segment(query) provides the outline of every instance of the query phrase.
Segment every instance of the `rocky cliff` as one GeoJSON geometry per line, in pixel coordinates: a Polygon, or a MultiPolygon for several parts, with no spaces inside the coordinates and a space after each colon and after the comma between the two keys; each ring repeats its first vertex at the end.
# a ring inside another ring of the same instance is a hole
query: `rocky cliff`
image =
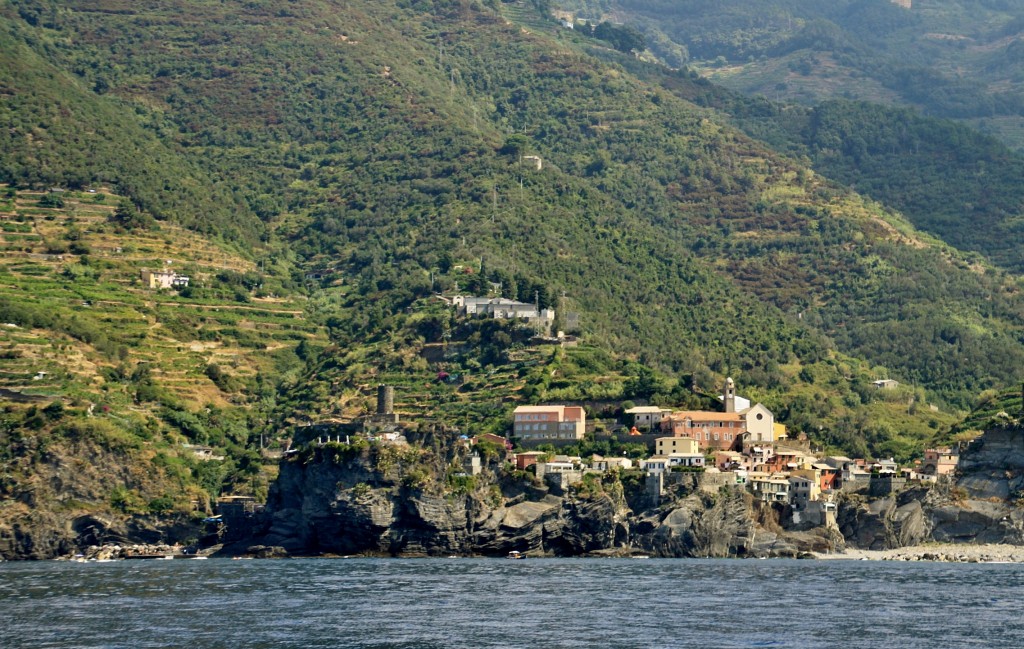
{"type": "Polygon", "coordinates": [[[797,525],[788,510],[755,502],[742,488],[718,484],[701,475],[678,476],[654,498],[647,483],[594,476],[564,493],[523,472],[513,472],[496,460],[486,463],[478,477],[458,477],[463,451],[428,451],[412,447],[322,448],[308,450],[285,461],[271,495],[264,527],[256,538],[261,544],[282,546],[294,555],[312,553],[401,555],[504,554],[511,550],[562,556],[588,554],[643,554],[672,557],[798,556],[807,552],[836,552],[848,547],[877,550],[931,543],[1003,543],[1024,545],[1024,510],[1017,505],[1024,489],[1024,430],[1010,426],[989,431],[963,452],[961,472],[932,486],[916,486],[882,498],[849,493],[841,497],[835,527],[797,525]]]}
{"type": "MultiPolygon", "coordinates": [[[[884,550],[929,543],[1003,543],[1024,546],[1024,509],[1020,506],[1024,481],[1024,429],[1010,426],[993,428],[964,450],[959,475],[929,487],[916,486],[882,498],[849,493],[840,499],[835,527],[799,525],[789,509],[757,503],[744,489],[698,474],[675,475],[657,490],[638,476],[595,475],[564,491],[493,458],[484,458],[481,472],[474,477],[462,473],[467,450],[423,439],[423,445],[368,444],[309,446],[284,458],[264,515],[253,529],[233,529],[219,539],[235,540],[225,550],[241,554],[256,546],[266,556],[314,554],[402,556],[503,555],[512,550],[553,556],[642,554],[669,557],[796,556],[853,549],[884,550]]],[[[31,468],[38,480],[0,504],[0,557],[11,559],[51,559],[103,544],[177,542],[203,534],[188,517],[131,514],[111,509],[99,512],[82,507],[76,498],[98,500],[116,484],[151,485],[135,472],[129,457],[84,442],[64,450],[49,448],[31,468]],[[98,471],[95,467],[119,465],[119,470],[98,471]],[[73,482],[77,492],[62,487],[73,482]]]]}
{"type": "Polygon", "coordinates": [[[780,527],[774,510],[762,510],[741,488],[705,487],[698,475],[687,476],[655,504],[645,497],[646,485],[637,482],[625,487],[616,475],[592,476],[565,493],[523,472],[514,472],[497,460],[486,462],[479,476],[461,476],[460,451],[446,456],[414,447],[372,446],[362,449],[330,444],[295,454],[282,463],[280,475],[271,491],[264,528],[244,543],[283,547],[292,554],[371,554],[395,556],[471,554],[502,555],[512,550],[559,556],[595,554],[643,554],[678,557],[795,556],[808,551],[834,551],[842,548],[842,538],[826,529],[790,533],[780,527]]]}
{"type": "Polygon", "coordinates": [[[963,451],[958,473],[929,488],[913,488],[891,497],[872,499],[856,496],[847,497],[840,504],[838,519],[840,529],[849,544],[858,548],[876,550],[889,549],[930,542],[953,543],[998,543],[1024,545],[1024,510],[1021,506],[1024,493],[1024,430],[1016,425],[992,427],[963,451]]]}
{"type": "Polygon", "coordinates": [[[201,527],[190,513],[170,511],[150,511],[146,504],[173,490],[173,477],[146,463],[142,450],[87,438],[75,439],[57,438],[25,433],[12,441],[6,450],[12,458],[0,466],[0,559],[51,559],[84,551],[88,547],[109,544],[170,543],[188,542],[202,533],[201,527]]]}

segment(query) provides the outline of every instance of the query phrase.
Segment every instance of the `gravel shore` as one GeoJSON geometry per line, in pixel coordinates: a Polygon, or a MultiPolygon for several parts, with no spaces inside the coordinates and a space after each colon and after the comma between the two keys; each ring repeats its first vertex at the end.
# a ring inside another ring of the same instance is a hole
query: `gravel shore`
{"type": "Polygon", "coordinates": [[[914,546],[885,550],[865,550],[850,548],[841,553],[815,554],[816,558],[830,560],[920,561],[931,561],[981,563],[1024,563],[1024,546],[997,544],[974,545],[962,544],[929,544],[920,546],[914,546]]]}

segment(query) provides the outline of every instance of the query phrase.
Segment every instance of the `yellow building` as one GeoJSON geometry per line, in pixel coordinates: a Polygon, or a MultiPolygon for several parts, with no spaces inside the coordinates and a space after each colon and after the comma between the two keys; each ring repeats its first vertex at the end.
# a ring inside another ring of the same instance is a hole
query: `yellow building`
{"type": "Polygon", "coordinates": [[[687,437],[663,437],[656,439],[656,455],[663,456],[667,456],[672,453],[689,454],[698,454],[700,450],[699,442],[695,439],[687,437]]]}

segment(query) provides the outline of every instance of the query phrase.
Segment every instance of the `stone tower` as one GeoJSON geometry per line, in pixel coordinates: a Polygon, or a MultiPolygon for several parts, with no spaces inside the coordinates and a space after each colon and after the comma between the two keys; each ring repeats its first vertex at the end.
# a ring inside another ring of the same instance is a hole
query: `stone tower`
{"type": "Polygon", "coordinates": [[[382,384],[377,388],[377,415],[391,415],[394,411],[394,387],[382,384]]]}
{"type": "Polygon", "coordinates": [[[726,413],[736,413],[736,393],[735,384],[732,378],[730,377],[725,380],[723,388],[723,400],[726,413]]]}

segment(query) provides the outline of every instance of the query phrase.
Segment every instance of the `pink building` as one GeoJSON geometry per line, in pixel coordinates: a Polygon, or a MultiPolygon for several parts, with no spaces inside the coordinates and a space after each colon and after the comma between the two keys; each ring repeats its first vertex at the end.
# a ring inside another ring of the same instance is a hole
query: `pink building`
{"type": "Polygon", "coordinates": [[[532,440],[578,440],[584,437],[586,416],[582,407],[576,406],[550,405],[541,406],[520,406],[515,409],[513,427],[514,436],[523,441],[532,440]]]}
{"type": "Polygon", "coordinates": [[[702,450],[729,450],[746,430],[746,425],[741,415],[735,412],[729,413],[698,411],[681,411],[674,412],[662,421],[662,430],[678,437],[687,437],[697,440],[702,450]]]}
{"type": "Polygon", "coordinates": [[[949,448],[939,448],[937,449],[926,449],[924,456],[924,460],[921,466],[921,473],[927,475],[946,475],[954,473],[958,465],[959,459],[959,453],[949,448]]]}

